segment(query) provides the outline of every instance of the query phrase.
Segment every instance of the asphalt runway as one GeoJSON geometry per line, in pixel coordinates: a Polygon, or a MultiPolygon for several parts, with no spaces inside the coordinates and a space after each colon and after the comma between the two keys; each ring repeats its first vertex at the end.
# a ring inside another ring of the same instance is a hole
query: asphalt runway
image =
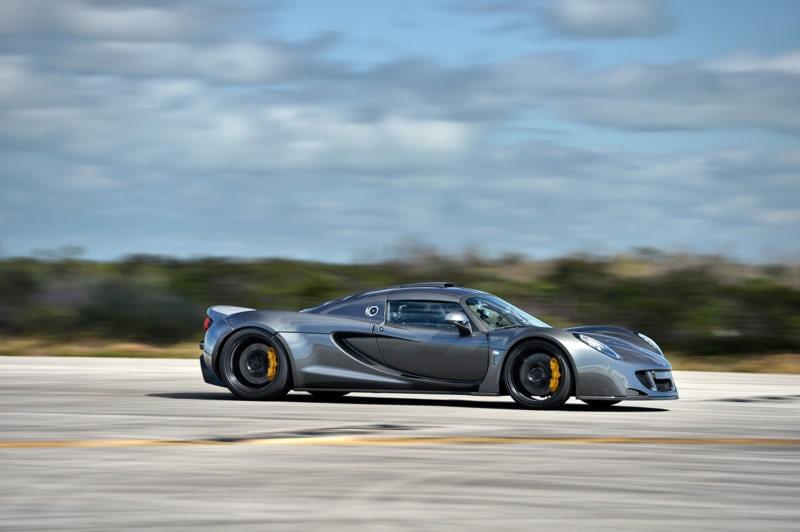
{"type": "Polygon", "coordinates": [[[354,394],[336,402],[323,402],[297,392],[278,402],[235,401],[225,390],[204,385],[195,360],[161,360],[0,357],[0,530],[290,530],[501,529],[556,530],[800,530],[800,376],[676,372],[682,398],[677,401],[623,403],[607,411],[594,411],[574,400],[562,411],[535,412],[517,409],[510,399],[436,395],[417,396],[354,394]]]}

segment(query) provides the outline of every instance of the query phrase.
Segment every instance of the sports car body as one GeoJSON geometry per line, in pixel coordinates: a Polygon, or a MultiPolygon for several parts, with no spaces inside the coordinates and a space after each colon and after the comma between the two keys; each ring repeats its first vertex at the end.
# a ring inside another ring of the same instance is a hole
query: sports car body
{"type": "Polygon", "coordinates": [[[629,399],[678,399],[670,365],[656,343],[646,335],[618,327],[587,326],[558,330],[490,293],[439,282],[425,282],[374,290],[345,297],[298,312],[266,311],[227,306],[210,306],[204,325],[206,331],[200,361],[205,382],[226,387],[237,396],[248,399],[276,399],[291,390],[306,391],[321,397],[336,398],[353,391],[407,393],[451,393],[481,395],[510,395],[519,405],[529,408],[558,408],[573,396],[593,406],[606,406],[629,399]]]}

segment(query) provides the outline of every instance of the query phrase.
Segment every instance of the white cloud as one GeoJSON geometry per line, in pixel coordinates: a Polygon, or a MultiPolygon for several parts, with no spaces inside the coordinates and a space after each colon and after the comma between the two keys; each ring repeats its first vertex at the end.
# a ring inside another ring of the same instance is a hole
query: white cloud
{"type": "Polygon", "coordinates": [[[672,28],[672,21],[665,8],[664,0],[459,0],[447,5],[452,10],[498,21],[488,31],[497,33],[522,32],[539,35],[542,25],[551,31],[575,38],[599,38],[648,37],[665,33],[672,28]]]}
{"type": "Polygon", "coordinates": [[[669,20],[661,3],[657,0],[553,0],[547,12],[548,18],[559,31],[576,37],[606,37],[645,36],[661,33],[669,28],[669,20]]]}
{"type": "Polygon", "coordinates": [[[21,103],[36,87],[28,73],[27,62],[25,58],[12,56],[0,56],[0,103],[7,105],[11,105],[21,103]]]}
{"type": "Polygon", "coordinates": [[[337,105],[300,104],[227,90],[195,80],[117,78],[109,76],[81,76],[42,74],[23,62],[10,60],[0,64],[0,79],[12,80],[0,90],[0,102],[12,104],[0,106],[0,121],[15,125],[0,132],[0,138],[12,143],[21,143],[69,158],[109,161],[121,167],[202,169],[206,171],[292,169],[322,169],[337,167],[376,169],[431,161],[463,152],[471,145],[476,126],[461,121],[388,114],[365,121],[337,105]],[[25,105],[19,104],[26,91],[51,85],[59,86],[59,99],[49,102],[35,96],[25,105]]]}
{"type": "Polygon", "coordinates": [[[172,39],[178,36],[187,34],[196,28],[192,10],[183,7],[177,8],[171,6],[167,9],[151,5],[137,6],[113,6],[81,2],[73,6],[62,5],[58,7],[56,16],[62,28],[67,32],[88,37],[123,39],[172,39]]]}
{"type": "MultiPolygon", "coordinates": [[[[391,101],[393,110],[402,109],[406,112],[459,117],[475,120],[502,120],[522,110],[542,110],[577,123],[587,123],[623,130],[706,130],[730,128],[756,128],[790,131],[800,129],[800,114],[786,111],[795,107],[800,96],[800,75],[788,70],[753,70],[733,72],[705,62],[686,62],[659,64],[630,64],[600,69],[590,67],[573,56],[561,55],[533,55],[505,63],[459,68],[447,68],[423,62],[383,66],[360,78],[359,92],[372,99],[363,104],[378,108],[391,101]]],[[[793,53],[774,57],[777,64],[786,64],[793,53]]],[[[725,64],[726,58],[721,58],[718,64],[725,64]]]]}
{"type": "Polygon", "coordinates": [[[775,209],[773,210],[768,210],[758,213],[758,218],[765,223],[771,225],[783,226],[791,224],[800,224],[800,210],[796,209],[775,209]]]}
{"type": "Polygon", "coordinates": [[[77,43],[66,46],[62,53],[46,60],[50,64],[64,70],[94,74],[121,75],[147,77],[190,77],[241,83],[275,81],[289,74],[289,70],[295,61],[289,51],[268,43],[246,42],[199,43],[100,41],[85,43],[77,43]]]}
{"type": "Polygon", "coordinates": [[[800,75],[800,51],[792,51],[786,53],[773,56],[767,56],[751,54],[738,54],[728,57],[715,60],[708,63],[708,67],[713,70],[728,73],[775,73],[793,75],[800,75]]]}
{"type": "Polygon", "coordinates": [[[457,122],[415,119],[390,115],[376,121],[358,121],[342,112],[317,106],[247,105],[236,106],[229,101],[210,102],[213,107],[199,106],[163,134],[167,137],[173,152],[179,154],[175,161],[167,163],[210,169],[234,169],[252,171],[288,170],[295,171],[327,171],[343,167],[367,171],[375,171],[410,164],[434,164],[441,158],[457,155],[468,147],[471,139],[471,127],[457,122]]]}
{"type": "Polygon", "coordinates": [[[66,188],[89,190],[107,189],[119,184],[108,175],[104,168],[94,165],[79,164],[73,168],[67,169],[65,174],[61,177],[63,181],[62,186],[66,188]]]}
{"type": "Polygon", "coordinates": [[[118,2],[92,2],[85,0],[4,0],[0,7],[0,34],[44,34],[122,40],[172,40],[189,37],[212,21],[211,11],[198,8],[188,4],[172,2],[145,4],[118,2]]]}

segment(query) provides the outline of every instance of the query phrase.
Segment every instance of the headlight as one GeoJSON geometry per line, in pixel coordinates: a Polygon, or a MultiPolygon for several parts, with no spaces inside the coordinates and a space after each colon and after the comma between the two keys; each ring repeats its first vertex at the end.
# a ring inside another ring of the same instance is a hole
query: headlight
{"type": "Polygon", "coordinates": [[[646,335],[642,333],[637,333],[637,335],[654,349],[657,353],[662,355],[663,357],[663,353],[661,349],[655,341],[646,335]]]}
{"type": "Polygon", "coordinates": [[[612,358],[617,359],[621,359],[621,356],[618,354],[611,348],[602,342],[594,338],[584,334],[575,333],[576,337],[583,342],[594,349],[612,358]]]}

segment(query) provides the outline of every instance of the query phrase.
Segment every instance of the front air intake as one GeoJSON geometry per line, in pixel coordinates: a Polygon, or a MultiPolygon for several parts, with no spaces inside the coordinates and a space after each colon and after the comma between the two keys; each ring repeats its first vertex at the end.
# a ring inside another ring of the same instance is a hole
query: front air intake
{"type": "Polygon", "coordinates": [[[671,377],[671,371],[667,370],[647,370],[645,371],[637,371],[636,375],[640,382],[647,388],[652,391],[667,392],[674,391],[675,389],[673,381],[671,377]]]}

